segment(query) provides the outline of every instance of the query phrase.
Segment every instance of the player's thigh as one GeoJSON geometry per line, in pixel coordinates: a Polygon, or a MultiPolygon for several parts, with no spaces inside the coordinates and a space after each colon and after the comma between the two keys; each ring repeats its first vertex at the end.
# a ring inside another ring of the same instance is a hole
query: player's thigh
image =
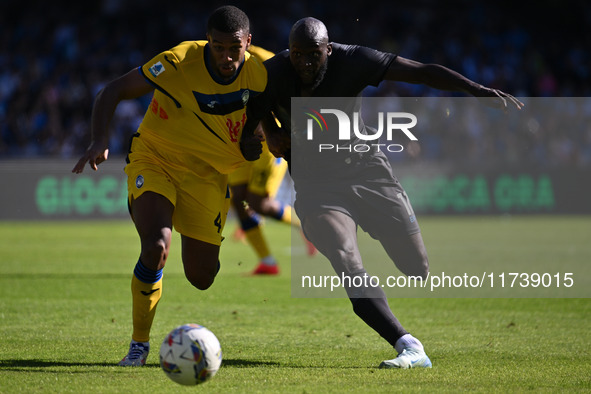
{"type": "Polygon", "coordinates": [[[247,215],[244,206],[244,202],[247,197],[247,186],[251,176],[252,162],[249,162],[228,175],[228,184],[230,188],[231,196],[231,203],[241,218],[245,218],[247,215]]]}
{"type": "Polygon", "coordinates": [[[398,193],[394,199],[385,199],[383,204],[375,204],[382,207],[377,211],[367,211],[363,218],[362,226],[372,237],[380,242],[390,258],[404,274],[425,277],[428,272],[429,266],[426,248],[421,234],[419,225],[405,193],[398,193]]]}
{"type": "Polygon", "coordinates": [[[239,214],[241,211],[245,211],[245,207],[246,203],[245,202],[247,198],[247,184],[246,183],[242,184],[237,184],[230,186],[231,202],[232,205],[236,210],[239,214]]]}
{"type": "Polygon", "coordinates": [[[379,240],[390,257],[394,260],[408,259],[415,262],[420,262],[427,259],[427,251],[421,234],[420,232],[414,234],[385,237],[379,240]]]}
{"type": "Polygon", "coordinates": [[[206,179],[189,174],[184,177],[177,187],[177,199],[173,216],[173,224],[175,229],[184,236],[218,246],[220,245],[230,203],[230,193],[227,183],[227,176],[217,173],[206,179]]]}
{"type": "Polygon", "coordinates": [[[317,211],[313,211],[301,218],[302,224],[302,228],[306,236],[323,255],[328,258],[336,272],[350,274],[348,273],[356,272],[363,268],[357,240],[357,226],[355,222],[348,214],[334,210],[321,210],[317,211]]]}
{"type": "Polygon", "coordinates": [[[404,274],[425,277],[429,270],[429,264],[427,252],[421,233],[419,232],[408,235],[401,235],[385,237],[381,238],[380,241],[389,256],[395,264],[404,274]]]}
{"type": "Polygon", "coordinates": [[[379,240],[390,257],[401,271],[408,275],[426,276],[428,269],[428,260],[425,246],[420,232],[420,228],[411,204],[405,191],[399,183],[395,182],[391,184],[383,184],[378,187],[368,184],[356,186],[357,208],[356,212],[361,227],[375,239],[379,240]]]}

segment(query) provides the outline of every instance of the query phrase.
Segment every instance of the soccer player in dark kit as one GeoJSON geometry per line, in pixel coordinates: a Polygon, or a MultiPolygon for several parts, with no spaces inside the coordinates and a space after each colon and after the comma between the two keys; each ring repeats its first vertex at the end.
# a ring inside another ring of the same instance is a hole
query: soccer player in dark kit
{"type": "MultiPolygon", "coordinates": [[[[427,253],[419,227],[405,192],[393,173],[386,156],[378,150],[361,153],[344,151],[332,156],[323,156],[315,152],[296,150],[300,143],[305,143],[304,133],[292,126],[291,97],[352,97],[354,103],[349,110],[358,109],[361,93],[368,85],[377,86],[383,80],[400,81],[427,85],[440,90],[463,92],[473,96],[494,98],[495,104],[506,109],[509,105],[520,109],[523,104],[511,95],[480,85],[449,69],[437,64],[425,64],[395,55],[360,46],[330,43],[327,29],[321,20],[306,17],[294,23],[289,38],[289,48],[265,62],[268,73],[268,82],[265,92],[256,98],[248,109],[249,121],[263,120],[265,137],[272,153],[288,160],[296,192],[295,208],[306,236],[329,261],[337,274],[352,278],[367,276],[360,254],[356,232],[358,226],[379,241],[400,271],[407,275],[426,278],[429,270],[427,253]],[[280,129],[270,118],[271,113],[282,123],[280,129]],[[306,157],[298,161],[296,156],[301,153],[306,157]]],[[[350,286],[345,288],[356,314],[395,348],[398,357],[381,362],[380,368],[430,368],[432,364],[420,341],[408,333],[390,309],[385,293],[380,287],[362,288],[350,286]]],[[[363,121],[358,121],[361,134],[367,134],[363,121]]],[[[364,142],[354,135],[348,143],[364,142]]]]}

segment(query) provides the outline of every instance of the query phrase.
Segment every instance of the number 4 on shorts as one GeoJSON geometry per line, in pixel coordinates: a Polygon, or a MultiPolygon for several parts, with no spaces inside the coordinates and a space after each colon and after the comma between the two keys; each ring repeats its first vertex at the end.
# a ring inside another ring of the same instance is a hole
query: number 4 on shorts
{"type": "Polygon", "coordinates": [[[216,226],[218,230],[216,231],[219,233],[221,232],[222,224],[221,217],[221,213],[218,213],[218,214],[214,221],[214,225],[216,226]]]}

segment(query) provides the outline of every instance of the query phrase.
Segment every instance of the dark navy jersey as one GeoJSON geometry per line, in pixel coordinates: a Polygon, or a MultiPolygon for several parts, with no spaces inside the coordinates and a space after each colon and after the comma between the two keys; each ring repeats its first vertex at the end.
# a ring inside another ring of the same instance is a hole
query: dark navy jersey
{"type": "MultiPolygon", "coordinates": [[[[305,128],[297,125],[305,125],[307,114],[318,114],[321,105],[340,109],[349,114],[352,121],[354,111],[360,111],[362,91],[368,86],[377,86],[383,79],[386,72],[396,55],[360,46],[332,43],[332,53],[328,58],[328,65],[323,79],[313,92],[308,106],[306,99],[301,100],[305,103],[295,107],[292,114],[292,98],[299,98],[302,94],[302,85],[298,76],[290,61],[288,50],[284,50],[265,62],[268,73],[267,90],[248,106],[254,117],[259,119],[270,109],[280,122],[283,131],[291,136],[292,152],[285,152],[285,157],[289,164],[293,177],[292,164],[292,154],[303,176],[307,178],[316,174],[319,178],[338,168],[343,162],[348,163],[355,159],[356,153],[347,154],[346,147],[357,144],[359,140],[353,135],[352,139],[345,141],[336,139],[339,126],[337,118],[332,115],[322,116],[322,123],[328,130],[317,131],[312,142],[308,140],[305,128]],[[340,145],[346,148],[337,152],[317,152],[320,143],[340,145]],[[332,98],[336,100],[322,100],[320,105],[317,98],[332,98]],[[303,160],[295,159],[296,152],[300,156],[303,160]]],[[[366,134],[365,126],[361,118],[358,127],[362,134],[366,134]]]]}
{"type": "MultiPolygon", "coordinates": [[[[313,92],[312,97],[357,97],[369,85],[376,86],[381,82],[386,71],[397,55],[383,52],[361,46],[332,43],[332,54],[328,58],[328,66],[323,80],[313,92]]],[[[276,115],[291,113],[291,97],[300,97],[302,88],[299,78],[290,62],[289,50],[284,50],[264,63],[268,71],[268,83],[264,99],[266,106],[271,106],[276,115]]]]}

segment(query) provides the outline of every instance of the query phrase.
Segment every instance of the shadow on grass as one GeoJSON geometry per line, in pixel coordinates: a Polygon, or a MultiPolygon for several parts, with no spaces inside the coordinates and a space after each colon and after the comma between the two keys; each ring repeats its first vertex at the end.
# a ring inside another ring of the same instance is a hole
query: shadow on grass
{"type": "Polygon", "coordinates": [[[276,362],[272,361],[259,361],[239,359],[223,359],[222,365],[228,367],[244,368],[257,367],[275,367],[282,366],[281,363],[276,362]]]}
{"type": "MultiPolygon", "coordinates": [[[[111,367],[116,366],[116,363],[100,362],[95,363],[91,362],[79,362],[57,361],[34,359],[8,359],[6,360],[0,360],[0,371],[4,370],[21,371],[32,371],[40,369],[60,367],[111,367]]],[[[156,364],[153,366],[160,366],[156,364]]]]}
{"type": "MultiPolygon", "coordinates": [[[[119,367],[116,362],[80,362],[58,361],[35,359],[7,359],[5,360],[0,360],[0,372],[4,371],[23,372],[60,372],[60,368],[93,368],[106,367],[113,368],[120,371],[128,371],[137,368],[129,367],[119,367]]],[[[301,365],[282,362],[239,359],[223,359],[222,367],[231,368],[272,368],[276,367],[295,368],[331,368],[324,365],[301,365]]],[[[140,369],[160,369],[159,362],[150,362],[140,369]]],[[[88,370],[67,370],[66,373],[81,373],[92,372],[88,370]]],[[[366,366],[349,366],[344,368],[361,369],[366,369],[366,366]]],[[[97,370],[92,370],[95,372],[101,372],[97,370]]],[[[344,367],[337,367],[341,369],[344,367]]]]}
{"type": "MultiPolygon", "coordinates": [[[[106,362],[79,362],[57,361],[34,359],[8,359],[6,360],[0,360],[0,371],[25,371],[32,372],[44,369],[64,367],[114,367],[118,365],[114,362],[112,363],[106,362]]],[[[258,367],[267,367],[280,366],[280,363],[271,361],[258,361],[238,359],[223,359],[223,365],[229,367],[243,368],[258,367]]],[[[147,363],[144,368],[158,368],[161,366],[157,363],[147,363]]]]}

